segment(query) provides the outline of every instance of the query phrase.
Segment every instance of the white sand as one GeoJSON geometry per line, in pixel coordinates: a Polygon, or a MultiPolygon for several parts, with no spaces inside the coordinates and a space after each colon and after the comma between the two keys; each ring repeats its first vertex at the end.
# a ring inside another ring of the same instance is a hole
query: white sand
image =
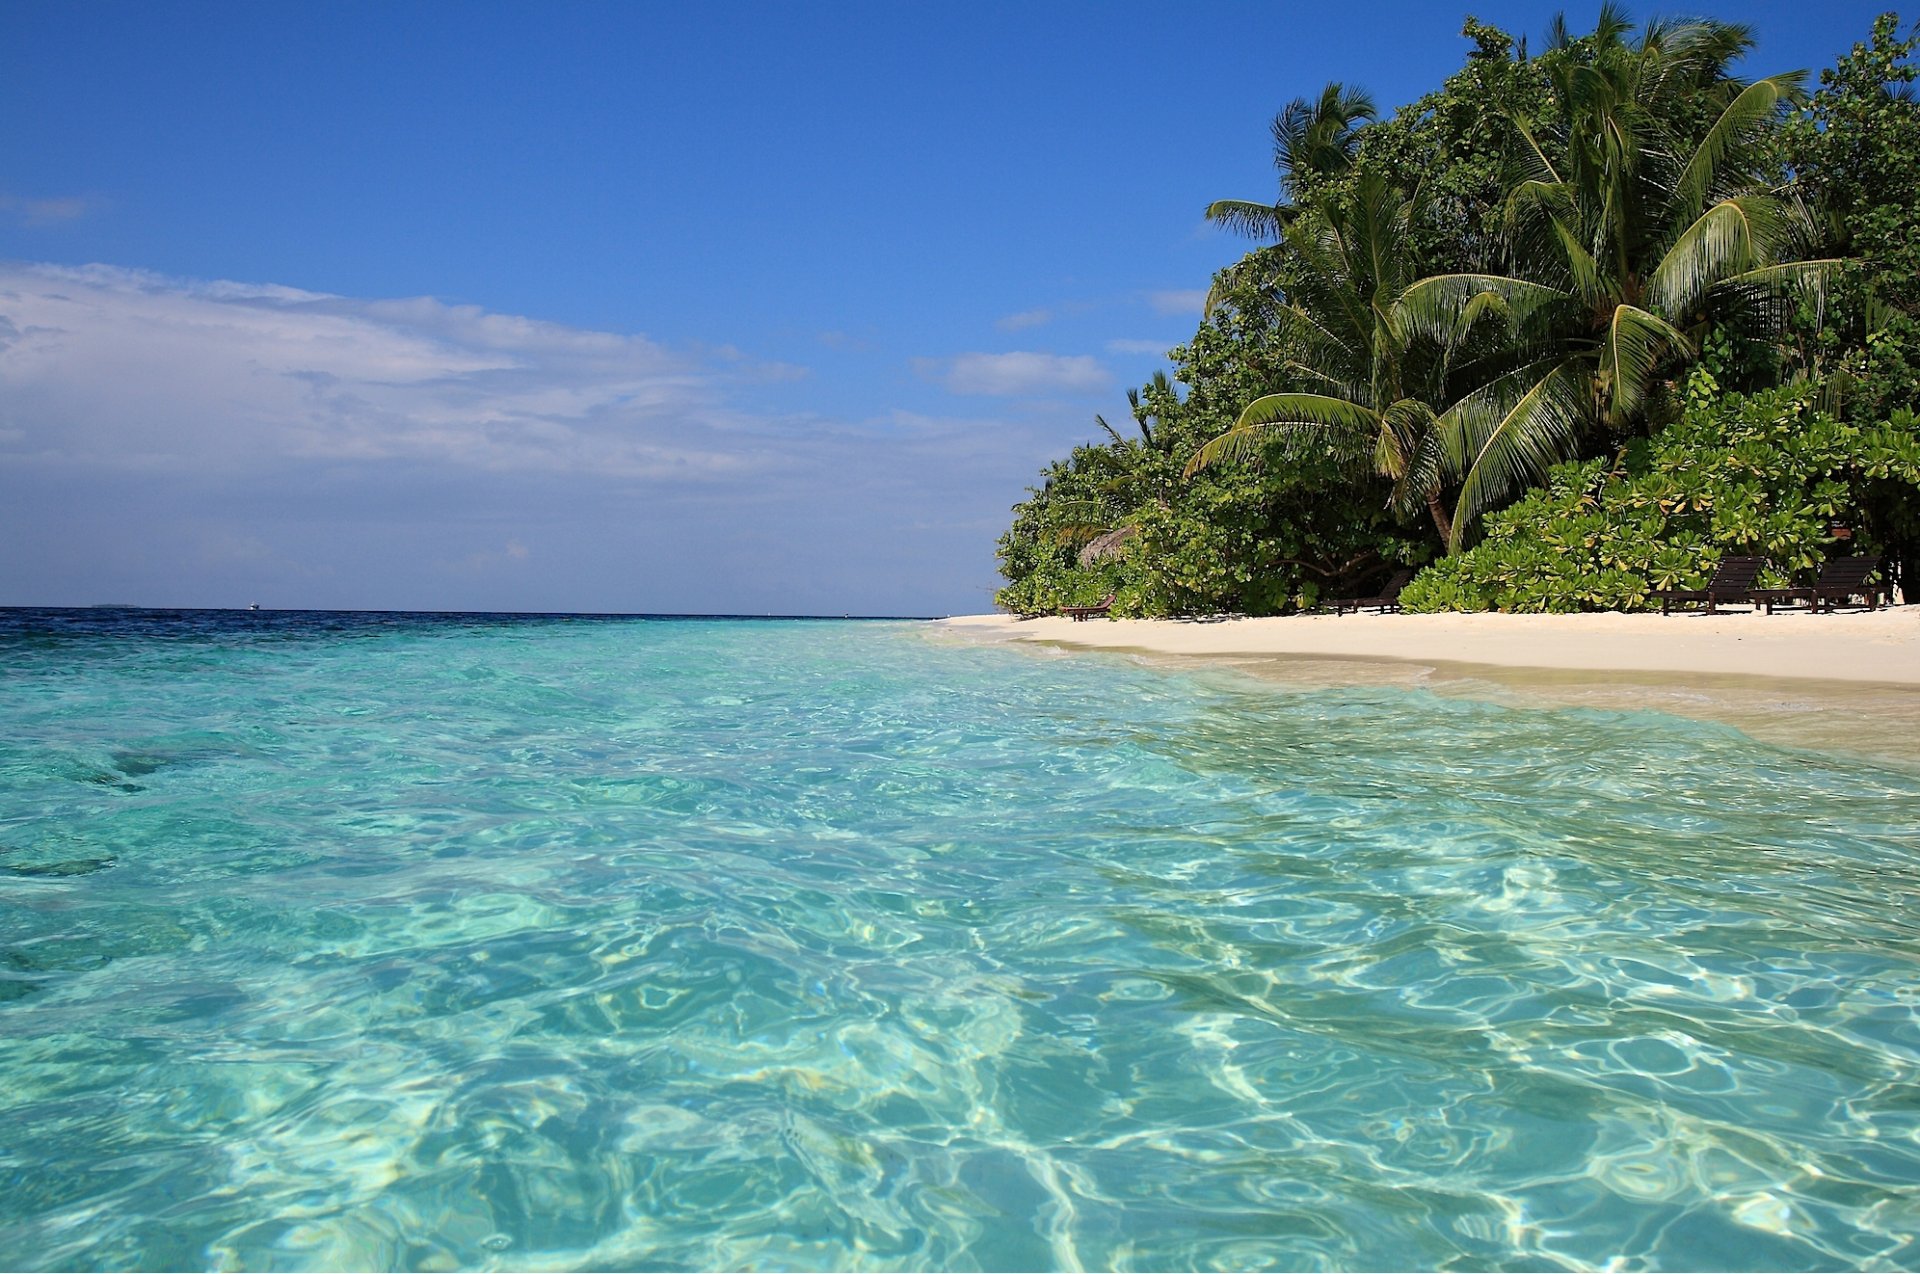
{"type": "Polygon", "coordinates": [[[1879,683],[1920,688],[1920,605],[1826,615],[1802,611],[1659,614],[1505,615],[1325,615],[1207,620],[1070,620],[1056,617],[1022,620],[1003,615],[966,616],[937,621],[957,636],[1179,655],[1220,656],[1296,656],[1604,672],[1721,675],[1879,683]]]}

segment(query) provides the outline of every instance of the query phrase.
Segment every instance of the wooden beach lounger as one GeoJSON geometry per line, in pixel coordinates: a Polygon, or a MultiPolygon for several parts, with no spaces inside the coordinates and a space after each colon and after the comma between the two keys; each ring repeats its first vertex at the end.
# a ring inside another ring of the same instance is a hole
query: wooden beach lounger
{"type": "Polygon", "coordinates": [[[1817,613],[1825,602],[1825,610],[1831,613],[1836,604],[1845,604],[1855,597],[1864,597],[1867,610],[1877,610],[1882,593],[1887,593],[1887,599],[1891,604],[1891,591],[1884,583],[1868,581],[1881,567],[1881,558],[1870,554],[1830,560],[1824,564],[1819,578],[1810,590],[1812,607],[1817,613]]]}
{"type": "Polygon", "coordinates": [[[1883,583],[1869,582],[1869,578],[1880,569],[1882,559],[1871,554],[1832,559],[1823,564],[1819,578],[1813,585],[1775,589],[1753,590],[1749,595],[1750,602],[1764,606],[1769,615],[1774,605],[1805,600],[1816,613],[1824,600],[1830,613],[1837,604],[1844,604],[1855,596],[1864,597],[1868,610],[1876,610],[1882,593],[1889,591],[1883,583]]]}
{"type": "Polygon", "coordinates": [[[1093,617],[1108,615],[1115,599],[1115,595],[1110,593],[1102,602],[1087,606],[1068,606],[1060,608],[1060,614],[1070,618],[1076,622],[1081,622],[1093,617]]]}
{"type": "Polygon", "coordinates": [[[1377,596],[1341,598],[1331,601],[1337,615],[1350,609],[1356,611],[1368,607],[1374,607],[1381,613],[1400,610],[1398,599],[1401,592],[1411,580],[1415,572],[1409,568],[1403,568],[1394,572],[1377,596]]]}
{"type": "Polygon", "coordinates": [[[1661,600],[1661,613],[1666,616],[1674,603],[1704,602],[1706,613],[1713,613],[1720,603],[1750,603],[1756,580],[1765,563],[1763,557],[1727,557],[1722,559],[1705,589],[1691,590],[1656,590],[1647,596],[1661,600]]]}

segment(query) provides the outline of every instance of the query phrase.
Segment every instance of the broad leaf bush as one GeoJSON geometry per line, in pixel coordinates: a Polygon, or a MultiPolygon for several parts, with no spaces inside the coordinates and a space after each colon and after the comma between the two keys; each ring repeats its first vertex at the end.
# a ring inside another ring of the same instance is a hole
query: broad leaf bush
{"type": "Polygon", "coordinates": [[[1920,153],[1920,35],[1888,14],[1804,96],[1793,75],[1750,84],[1736,74],[1753,33],[1712,21],[1632,25],[1614,9],[1586,36],[1558,36],[1543,50],[1469,18],[1467,62],[1435,92],[1380,119],[1345,85],[1290,104],[1276,120],[1277,201],[1222,200],[1207,215],[1263,242],[1217,275],[1200,328],[1130,400],[1139,437],[1095,417],[1106,438],[1047,466],[1000,541],[1001,606],[1030,615],[1115,594],[1117,615],[1286,614],[1374,588],[1395,565],[1416,565],[1483,542],[1427,571],[1403,598],[1410,609],[1588,610],[1642,608],[1653,590],[1700,584],[1725,552],[1766,554],[1784,577],[1806,577],[1831,550],[1829,519],[1860,529],[1847,551],[1881,551],[1920,595],[1920,511],[1911,410],[1920,409],[1920,153]],[[1098,536],[1129,531],[1123,552],[1085,567],[1078,557],[1098,536]],[[1308,125],[1312,146],[1292,145],[1287,120],[1308,125]]]}
{"type": "Polygon", "coordinates": [[[1877,509],[1911,503],[1920,492],[1920,419],[1902,409],[1883,422],[1865,426],[1842,422],[1815,409],[1816,388],[1806,384],[1744,396],[1718,397],[1705,372],[1696,374],[1682,418],[1654,438],[1637,440],[1615,456],[1552,468],[1546,485],[1488,519],[1485,539],[1472,549],[1437,562],[1409,584],[1400,599],[1406,612],[1491,610],[1528,613],[1642,609],[1656,589],[1702,587],[1723,555],[1765,556],[1771,568],[1762,585],[1809,580],[1837,544],[1828,527],[1836,520],[1856,529],[1857,538],[1842,551],[1877,551],[1877,509]]]}

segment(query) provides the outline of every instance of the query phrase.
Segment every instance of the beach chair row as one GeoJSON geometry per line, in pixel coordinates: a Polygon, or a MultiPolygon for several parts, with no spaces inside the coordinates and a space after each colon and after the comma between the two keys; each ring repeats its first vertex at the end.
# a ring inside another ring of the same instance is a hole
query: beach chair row
{"type": "MultiPolygon", "coordinates": [[[[1872,555],[1857,555],[1827,561],[1813,584],[1767,589],[1757,587],[1758,577],[1767,565],[1764,557],[1735,556],[1723,558],[1705,588],[1656,590],[1648,595],[1661,603],[1661,614],[1671,614],[1674,607],[1700,603],[1709,614],[1722,605],[1735,604],[1763,607],[1769,615],[1775,606],[1805,602],[1815,613],[1861,600],[1868,609],[1877,609],[1882,600],[1892,603],[1891,587],[1879,578],[1882,558],[1872,555]]],[[[1415,575],[1412,569],[1397,570],[1375,595],[1337,598],[1328,602],[1337,614],[1371,608],[1382,613],[1400,610],[1399,595],[1415,575]]]]}
{"type": "Polygon", "coordinates": [[[1648,596],[1661,602],[1661,614],[1670,614],[1673,607],[1701,603],[1707,613],[1713,613],[1720,605],[1739,604],[1762,607],[1770,614],[1776,605],[1790,605],[1804,601],[1816,613],[1861,599],[1868,610],[1876,609],[1883,598],[1891,604],[1891,587],[1878,578],[1882,559],[1871,554],[1831,559],[1824,564],[1817,580],[1811,585],[1764,589],[1757,587],[1758,578],[1766,565],[1765,557],[1733,556],[1723,558],[1705,588],[1656,590],[1648,596]]]}

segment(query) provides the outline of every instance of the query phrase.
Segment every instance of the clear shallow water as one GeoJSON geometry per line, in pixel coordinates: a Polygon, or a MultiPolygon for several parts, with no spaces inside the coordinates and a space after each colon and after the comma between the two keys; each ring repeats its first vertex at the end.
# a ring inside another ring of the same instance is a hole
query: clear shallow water
{"type": "Polygon", "coordinates": [[[0,1267],[1541,1268],[1834,1268],[1920,1265],[1920,778],[1660,714],[1516,710],[1393,688],[1283,691],[1230,674],[1174,675],[1115,658],[942,645],[914,624],[561,621],[0,612],[0,1267]]]}

